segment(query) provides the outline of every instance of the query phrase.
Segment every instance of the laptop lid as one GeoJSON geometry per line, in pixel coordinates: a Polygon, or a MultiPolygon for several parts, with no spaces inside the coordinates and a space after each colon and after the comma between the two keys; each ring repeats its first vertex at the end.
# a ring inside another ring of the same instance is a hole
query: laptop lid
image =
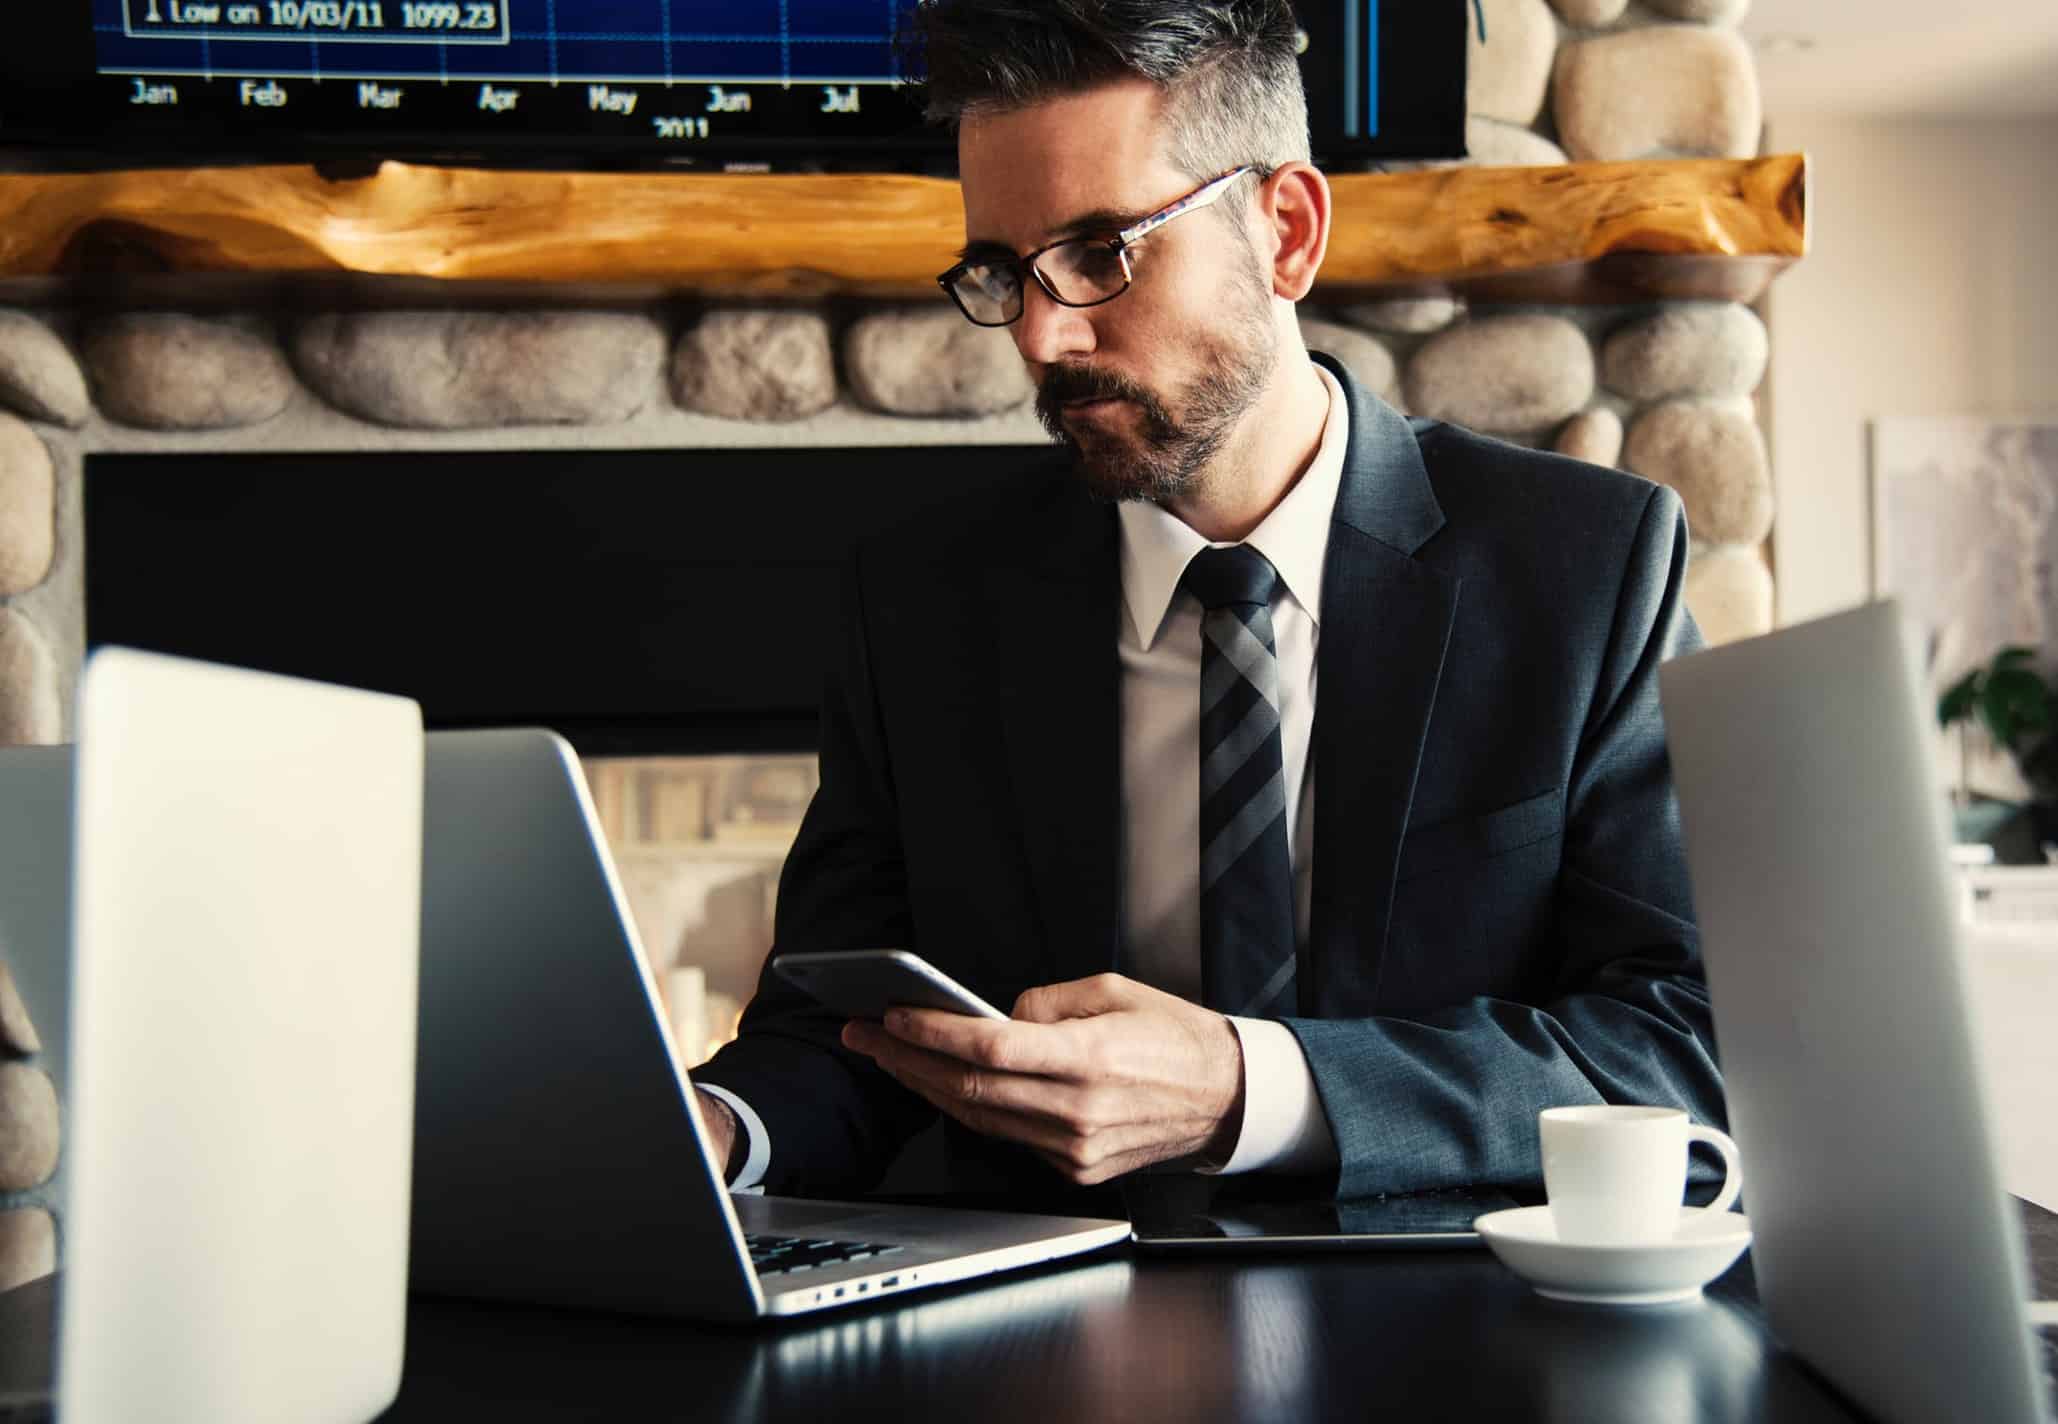
{"type": "Polygon", "coordinates": [[[567,743],[546,730],[436,732],[427,738],[423,923],[411,1283],[426,1292],[727,1319],[753,1319],[765,1308],[737,1218],[698,1126],[697,1104],[673,1053],[663,1013],[581,773],[567,743]]]}
{"type": "Polygon", "coordinates": [[[566,742],[546,730],[443,732],[428,737],[423,944],[412,1283],[419,1290],[731,1321],[828,1308],[1075,1255],[1128,1237],[1125,1221],[729,1195],[714,1159],[582,774],[566,742]],[[766,1254],[763,1270],[752,1267],[751,1237],[766,1254]]]}
{"type": "Polygon", "coordinates": [[[2022,1307],[2029,1291],[2017,1223],[2000,1185],[1970,1020],[1942,797],[1926,730],[1932,713],[1899,610],[1890,601],[1673,661],[1661,669],[1662,697],[1734,1135],[1745,1160],[1755,1276],[1774,1333],[1862,1405],[1887,1420],[2031,1421],[2040,1418],[2041,1371],[2022,1307]]]}
{"type": "Polygon", "coordinates": [[[370,1418],[396,1396],[403,1357],[423,733],[413,701],[120,649],[90,658],[81,681],[75,812],[67,1257],[60,1329],[59,1402],[66,1421],[182,1418],[239,1421],[370,1418]]]}

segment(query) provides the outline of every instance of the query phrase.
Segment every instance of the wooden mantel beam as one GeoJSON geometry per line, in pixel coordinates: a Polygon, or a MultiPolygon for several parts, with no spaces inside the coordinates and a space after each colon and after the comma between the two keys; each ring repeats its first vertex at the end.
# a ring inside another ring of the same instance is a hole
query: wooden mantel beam
{"type": "MultiPolygon", "coordinates": [[[[685,175],[464,170],[385,163],[366,175],[332,179],[304,166],[0,175],[0,294],[20,283],[193,276],[361,277],[629,293],[689,291],[732,296],[935,296],[934,277],[963,238],[960,192],[950,180],[891,175],[685,175]]],[[[1504,169],[1470,167],[1334,176],[1335,222],[1321,293],[1332,296],[1454,290],[1493,300],[1617,300],[1666,295],[1753,300],[1775,273],[1806,252],[1806,160],[1794,153],[1744,160],[1672,160],[1504,169]]]]}

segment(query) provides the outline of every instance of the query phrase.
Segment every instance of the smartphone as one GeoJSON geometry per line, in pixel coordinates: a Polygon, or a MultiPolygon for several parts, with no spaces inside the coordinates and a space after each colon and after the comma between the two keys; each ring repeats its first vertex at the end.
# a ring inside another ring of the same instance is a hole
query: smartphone
{"type": "Polygon", "coordinates": [[[779,974],[826,1005],[854,1019],[880,1020],[888,1006],[903,1005],[932,1008],[991,1019],[1006,1020],[1007,1016],[912,952],[894,948],[835,952],[778,954],[771,965],[779,974]]]}

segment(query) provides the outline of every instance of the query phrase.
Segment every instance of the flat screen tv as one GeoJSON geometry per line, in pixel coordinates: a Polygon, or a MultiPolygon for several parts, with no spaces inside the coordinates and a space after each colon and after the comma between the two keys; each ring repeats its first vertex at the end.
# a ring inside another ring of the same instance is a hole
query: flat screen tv
{"type": "MultiPolygon", "coordinates": [[[[953,157],[948,135],[920,121],[919,91],[906,84],[901,40],[916,0],[8,0],[8,43],[0,48],[0,167],[95,167],[232,162],[404,159],[510,167],[715,168],[750,166],[949,172],[953,157]]],[[[1317,158],[1343,168],[1380,160],[1462,154],[1467,0],[1303,0],[1304,65],[1317,158]]]]}

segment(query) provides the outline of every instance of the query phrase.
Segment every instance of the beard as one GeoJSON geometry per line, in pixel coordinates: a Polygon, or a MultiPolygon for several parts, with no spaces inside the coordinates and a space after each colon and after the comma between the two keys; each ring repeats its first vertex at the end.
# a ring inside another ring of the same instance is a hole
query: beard
{"type": "Polygon", "coordinates": [[[1237,310],[1222,335],[1211,334],[1193,343],[1200,357],[1200,370],[1169,399],[1127,376],[1084,364],[1055,365],[1047,370],[1036,395],[1036,414],[1053,439],[1072,453],[1089,494],[1103,502],[1134,500],[1163,504],[1199,488],[1240,419],[1262,396],[1276,362],[1278,337],[1269,320],[1269,295],[1254,283],[1243,288],[1237,310]],[[1129,402],[1141,417],[1133,430],[1095,424],[1073,427],[1062,419],[1068,401],[1118,399],[1129,402]]]}

